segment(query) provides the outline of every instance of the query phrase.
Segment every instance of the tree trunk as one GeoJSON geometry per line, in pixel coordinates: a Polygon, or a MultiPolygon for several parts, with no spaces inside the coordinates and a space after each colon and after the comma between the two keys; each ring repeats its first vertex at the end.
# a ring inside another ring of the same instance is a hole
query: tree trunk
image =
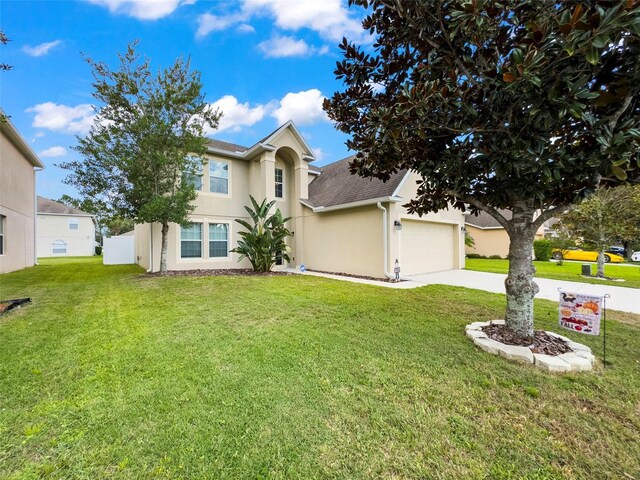
{"type": "Polygon", "coordinates": [[[164,220],[162,223],[161,238],[161,246],[160,269],[160,273],[167,273],[167,262],[168,232],[169,228],[168,221],[164,220]]]}
{"type": "Polygon", "coordinates": [[[533,251],[533,243],[536,231],[524,223],[516,223],[510,222],[512,227],[510,232],[509,267],[508,277],[505,281],[507,301],[506,316],[506,325],[514,332],[523,337],[531,338],[533,336],[534,298],[540,288],[533,280],[535,269],[532,263],[533,251]]]}
{"type": "Polygon", "coordinates": [[[604,268],[605,262],[605,256],[604,251],[600,251],[598,254],[597,265],[597,272],[596,277],[599,278],[604,278],[605,276],[605,272],[604,268]]]}

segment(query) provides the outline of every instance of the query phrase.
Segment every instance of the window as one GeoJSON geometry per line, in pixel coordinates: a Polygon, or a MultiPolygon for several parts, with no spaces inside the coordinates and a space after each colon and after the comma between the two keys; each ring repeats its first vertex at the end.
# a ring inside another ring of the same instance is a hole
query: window
{"type": "Polygon", "coordinates": [[[67,244],[62,240],[57,240],[52,243],[52,253],[55,254],[66,254],[67,252],[67,244]]]}
{"type": "Polygon", "coordinates": [[[5,225],[4,227],[6,217],[4,215],[0,215],[0,255],[4,255],[4,233],[5,225]]]}
{"type": "Polygon", "coordinates": [[[209,161],[210,177],[210,185],[209,192],[215,193],[228,194],[229,188],[228,181],[229,183],[229,166],[227,162],[217,161],[209,161]]]}
{"type": "Polygon", "coordinates": [[[222,224],[214,223],[209,224],[209,258],[222,257],[228,257],[228,234],[229,224],[220,223],[222,224]]]}
{"type": "Polygon", "coordinates": [[[181,227],[181,258],[198,258],[202,257],[202,223],[192,223],[187,227],[181,227]]]}
{"type": "Polygon", "coordinates": [[[79,220],[76,218],[73,218],[69,219],[69,230],[79,230],[79,220]]]}
{"type": "MultiPolygon", "coordinates": [[[[202,191],[203,181],[202,179],[203,171],[201,160],[197,159],[198,164],[197,165],[195,173],[191,174],[186,172],[184,176],[185,182],[192,183],[196,191],[202,191]]],[[[192,158],[190,161],[194,161],[192,158]]]]}
{"type": "Polygon", "coordinates": [[[278,198],[283,198],[283,169],[279,168],[275,168],[275,197],[278,198]]]}

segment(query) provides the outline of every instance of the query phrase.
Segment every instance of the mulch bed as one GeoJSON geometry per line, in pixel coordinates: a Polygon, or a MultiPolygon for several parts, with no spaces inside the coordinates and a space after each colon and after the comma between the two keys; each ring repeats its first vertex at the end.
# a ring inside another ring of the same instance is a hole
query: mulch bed
{"type": "Polygon", "coordinates": [[[543,331],[534,331],[534,338],[532,342],[521,337],[513,332],[504,325],[490,325],[481,329],[489,338],[508,345],[523,346],[530,348],[533,353],[543,354],[555,356],[572,351],[568,344],[563,340],[554,336],[550,335],[543,331]]]}
{"type": "MultiPolygon", "coordinates": [[[[368,276],[351,274],[342,272],[334,272],[317,270],[307,269],[307,271],[312,272],[321,273],[340,276],[355,278],[370,280],[377,281],[381,282],[396,283],[394,279],[386,278],[381,278],[368,276]]],[[[400,280],[401,282],[405,280],[400,280]]]]}
{"type": "Polygon", "coordinates": [[[194,269],[190,270],[174,270],[163,273],[158,272],[146,273],[145,276],[154,277],[177,276],[189,276],[193,277],[214,276],[268,276],[290,275],[290,272],[273,271],[264,273],[255,271],[251,269],[194,269]]]}

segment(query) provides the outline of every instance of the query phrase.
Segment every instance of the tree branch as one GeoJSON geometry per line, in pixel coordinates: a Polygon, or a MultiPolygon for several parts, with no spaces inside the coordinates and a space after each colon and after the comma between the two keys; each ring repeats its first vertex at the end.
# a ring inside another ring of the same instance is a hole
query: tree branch
{"type": "Polygon", "coordinates": [[[619,119],[629,106],[634,96],[630,89],[625,97],[621,106],[613,115],[609,121],[608,126],[612,133],[617,124],[619,119]]]}
{"type": "Polygon", "coordinates": [[[508,232],[510,231],[510,225],[507,219],[503,215],[498,212],[498,210],[485,204],[474,197],[460,194],[451,190],[447,190],[445,193],[454,197],[463,202],[468,203],[490,215],[508,232]]]}
{"type": "Polygon", "coordinates": [[[532,226],[537,230],[543,223],[551,218],[557,214],[562,213],[567,210],[570,206],[570,204],[564,204],[549,209],[543,212],[533,221],[532,226]]]}

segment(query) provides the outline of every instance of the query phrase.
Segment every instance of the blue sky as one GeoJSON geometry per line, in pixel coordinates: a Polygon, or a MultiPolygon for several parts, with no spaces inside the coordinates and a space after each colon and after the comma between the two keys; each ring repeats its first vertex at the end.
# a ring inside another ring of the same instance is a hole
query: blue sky
{"type": "Polygon", "coordinates": [[[356,40],[366,40],[359,24],[364,12],[347,8],[345,0],[40,0],[3,0],[0,4],[0,26],[12,42],[0,48],[2,61],[15,67],[0,77],[0,104],[16,127],[39,155],[46,167],[38,176],[37,190],[40,195],[58,199],[64,193],[75,195],[74,190],[62,182],[67,173],[54,165],[79,155],[70,149],[76,142],[75,135],[85,135],[92,120],[91,72],[80,53],[117,67],[117,52],[123,52],[130,41],[140,39],[138,51],[150,58],[154,67],[168,67],[180,56],[191,56],[191,67],[201,71],[207,101],[219,107],[224,113],[220,128],[211,137],[244,145],[251,145],[291,117],[296,123],[323,165],[349,154],[344,144],[346,136],[336,131],[321,109],[322,99],[342,87],[332,74],[340,54],[337,45],[344,36],[356,40]]]}

